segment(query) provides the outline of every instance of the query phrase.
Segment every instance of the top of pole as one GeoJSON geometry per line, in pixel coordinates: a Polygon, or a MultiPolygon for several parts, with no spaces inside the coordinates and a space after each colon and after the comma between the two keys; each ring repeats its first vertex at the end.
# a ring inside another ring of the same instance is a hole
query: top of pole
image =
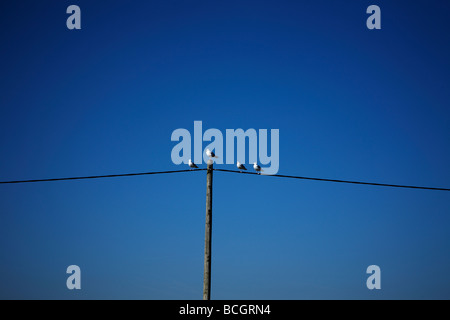
{"type": "Polygon", "coordinates": [[[212,170],[213,168],[213,160],[211,159],[209,159],[207,163],[207,170],[212,170]]]}

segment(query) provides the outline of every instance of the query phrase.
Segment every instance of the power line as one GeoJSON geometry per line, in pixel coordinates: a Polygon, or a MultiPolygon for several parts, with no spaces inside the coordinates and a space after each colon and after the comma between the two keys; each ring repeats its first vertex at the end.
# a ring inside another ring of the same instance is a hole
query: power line
{"type": "MultiPolygon", "coordinates": [[[[101,175],[92,176],[74,177],[43,179],[27,180],[5,181],[0,181],[0,184],[15,184],[24,183],[47,182],[57,181],[78,180],[108,178],[121,177],[140,176],[147,175],[166,174],[187,172],[204,171],[208,169],[187,169],[185,170],[180,170],[166,171],[154,172],[132,173],[121,174],[101,175]]],[[[450,191],[450,188],[431,187],[406,185],[392,184],[369,182],[356,181],[333,179],[309,177],[286,175],[264,175],[262,176],[272,177],[296,179],[330,182],[341,183],[365,185],[389,187],[404,188],[428,190],[450,191]]],[[[214,168],[213,170],[222,172],[255,175],[260,175],[259,173],[253,172],[239,171],[223,169],[218,169],[214,168]]]]}
{"type": "MultiPolygon", "coordinates": [[[[288,178],[295,179],[312,180],[317,181],[334,182],[338,183],[357,184],[365,185],[380,186],[386,187],[409,188],[416,189],[433,190],[446,191],[450,191],[450,188],[429,187],[419,186],[404,185],[392,184],[379,183],[369,182],[353,181],[345,180],[329,179],[323,178],[305,177],[301,176],[281,175],[263,175],[266,176],[271,177],[288,178]]],[[[259,173],[253,172],[238,171],[222,169],[213,169],[216,171],[244,174],[256,175],[260,175],[259,173]]]]}
{"type": "Polygon", "coordinates": [[[185,170],[166,171],[154,172],[132,173],[121,174],[101,175],[92,176],[76,177],[57,178],[45,179],[28,180],[6,181],[0,181],[0,184],[14,184],[24,183],[47,182],[59,181],[76,180],[94,179],[107,178],[124,177],[135,176],[152,175],[161,174],[180,173],[184,172],[203,171],[207,169],[187,169],[185,170]]]}

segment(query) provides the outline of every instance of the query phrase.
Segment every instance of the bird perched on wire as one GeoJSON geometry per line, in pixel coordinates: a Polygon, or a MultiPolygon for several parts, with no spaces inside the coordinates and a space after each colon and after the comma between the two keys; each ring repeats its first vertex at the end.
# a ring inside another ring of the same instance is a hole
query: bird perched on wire
{"type": "Polygon", "coordinates": [[[247,170],[245,166],[238,161],[237,163],[237,167],[240,171],[242,174],[242,170],[247,170]]]}
{"type": "Polygon", "coordinates": [[[253,166],[254,170],[259,174],[261,174],[261,171],[263,171],[261,167],[255,162],[253,166]]]}
{"type": "Polygon", "coordinates": [[[190,160],[192,159],[189,159],[189,167],[192,169],[198,168],[198,166],[194,163],[190,160]]]}
{"type": "Polygon", "coordinates": [[[208,149],[206,149],[206,155],[211,158],[217,158],[219,157],[215,155],[215,153],[208,149]]]}

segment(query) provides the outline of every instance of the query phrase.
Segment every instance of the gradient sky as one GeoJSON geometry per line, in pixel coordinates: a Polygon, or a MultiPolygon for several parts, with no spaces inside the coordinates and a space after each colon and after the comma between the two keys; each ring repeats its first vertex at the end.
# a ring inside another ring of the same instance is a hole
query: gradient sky
{"type": "MultiPolygon", "coordinates": [[[[0,181],[185,169],[171,162],[172,131],[181,127],[192,132],[195,119],[203,121],[203,129],[280,129],[280,174],[450,188],[450,3],[441,0],[401,1],[259,1],[173,1],[2,1],[0,5],[0,181]],[[82,30],[66,29],[66,8],[73,3],[81,6],[82,30]],[[366,29],[366,8],[373,3],[381,6],[382,30],[366,29]]],[[[212,299],[450,299],[450,192],[375,187],[233,174],[215,171],[214,175],[212,299]],[[381,268],[381,290],[368,291],[366,268],[373,263],[381,268]]],[[[166,175],[30,184],[0,185],[0,299],[202,299],[206,175],[203,171],[166,175]],[[66,268],[73,264],[81,267],[81,291],[66,289],[66,268]]],[[[224,169],[235,169],[234,165],[219,165],[224,169]]]]}

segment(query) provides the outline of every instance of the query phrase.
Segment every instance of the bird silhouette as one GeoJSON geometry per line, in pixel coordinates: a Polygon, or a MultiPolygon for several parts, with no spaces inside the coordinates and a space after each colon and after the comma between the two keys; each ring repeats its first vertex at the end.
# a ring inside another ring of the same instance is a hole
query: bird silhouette
{"type": "Polygon", "coordinates": [[[194,163],[190,160],[192,159],[189,159],[189,167],[192,169],[198,168],[198,166],[194,163]]]}
{"type": "Polygon", "coordinates": [[[263,171],[261,167],[255,162],[253,166],[254,170],[259,174],[261,174],[261,171],[263,171]]]}
{"type": "Polygon", "coordinates": [[[237,167],[240,171],[242,174],[242,170],[247,170],[245,166],[238,161],[237,163],[237,167]]]}

